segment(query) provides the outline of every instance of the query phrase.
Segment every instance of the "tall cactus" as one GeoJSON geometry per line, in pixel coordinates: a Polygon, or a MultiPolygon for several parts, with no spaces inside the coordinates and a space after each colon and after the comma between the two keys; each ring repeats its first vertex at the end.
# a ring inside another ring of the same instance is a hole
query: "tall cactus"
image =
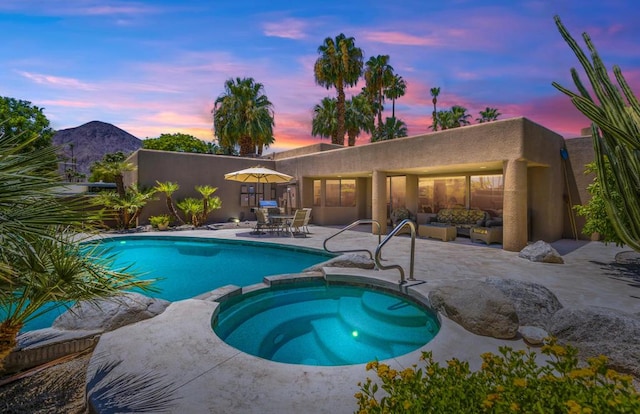
{"type": "Polygon", "coordinates": [[[633,93],[617,65],[613,65],[613,71],[619,87],[612,81],[589,36],[585,32],[582,37],[590,53],[591,61],[562,24],[559,17],[555,16],[555,22],[562,36],[573,51],[582,65],[589,80],[597,101],[593,99],[582,83],[575,68],[571,68],[571,75],[580,94],[572,92],[553,81],[553,86],[570,97],[575,107],[591,120],[593,141],[598,178],[602,188],[602,196],[605,201],[608,217],[621,240],[636,251],[640,251],[640,103],[633,93]],[[614,198],[617,193],[624,201],[616,206],[614,198]],[[610,165],[611,176],[606,176],[606,162],[610,165]]]}

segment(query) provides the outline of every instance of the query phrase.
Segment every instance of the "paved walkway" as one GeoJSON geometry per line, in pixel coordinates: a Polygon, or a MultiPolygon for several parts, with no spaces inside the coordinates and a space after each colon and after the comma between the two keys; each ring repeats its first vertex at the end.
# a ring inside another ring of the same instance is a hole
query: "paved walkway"
{"type": "MultiPolygon", "coordinates": [[[[111,364],[103,381],[94,390],[94,406],[99,409],[106,400],[130,407],[137,403],[148,408],[151,401],[157,402],[156,412],[195,413],[271,413],[294,412],[317,413],[351,413],[357,408],[354,393],[358,391],[357,384],[373,374],[366,372],[364,365],[321,367],[276,363],[245,354],[225,344],[211,331],[210,320],[217,303],[192,299],[174,303],[160,316],[103,335],[94,353],[87,378],[111,364]],[[145,377],[150,387],[131,391],[131,384],[139,383],[145,377]],[[107,393],[103,398],[96,398],[96,389],[102,387],[107,393]]],[[[565,265],[535,263],[519,258],[517,254],[479,244],[418,239],[416,243],[415,278],[428,282],[414,287],[416,295],[426,295],[435,281],[477,279],[493,276],[536,282],[545,285],[555,293],[564,306],[598,305],[634,312],[640,312],[640,284],[611,266],[616,254],[625,249],[600,244],[562,240],[553,245],[564,255],[565,265]]],[[[503,341],[471,334],[446,318],[442,318],[442,327],[436,338],[418,351],[387,361],[398,369],[417,363],[421,351],[432,350],[436,360],[443,362],[454,357],[469,361],[473,369],[479,367],[481,353],[489,351],[496,352],[499,345],[507,345],[517,349],[526,348],[521,340],[503,341]]],[[[175,232],[171,235],[255,240],[265,242],[297,245],[321,249],[324,239],[337,231],[330,228],[311,227],[312,234],[307,239],[271,236],[253,237],[248,229],[175,232]]],[[[376,248],[378,237],[365,232],[348,231],[329,242],[329,249],[376,248]]],[[[398,263],[409,269],[409,237],[394,237],[385,247],[383,254],[388,263],[398,263]]],[[[400,278],[397,271],[368,271],[341,269],[329,271],[328,277],[361,276],[375,279],[382,283],[395,283],[400,278]]]]}

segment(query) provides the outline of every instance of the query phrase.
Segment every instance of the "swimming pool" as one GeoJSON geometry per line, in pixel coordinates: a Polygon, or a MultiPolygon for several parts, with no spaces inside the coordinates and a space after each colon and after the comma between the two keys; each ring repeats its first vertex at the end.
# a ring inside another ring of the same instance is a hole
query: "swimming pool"
{"type": "MultiPolygon", "coordinates": [[[[226,285],[245,286],[261,282],[265,276],[299,272],[308,267],[335,256],[319,250],[266,243],[177,236],[124,236],[104,239],[99,242],[99,249],[106,254],[117,254],[117,258],[113,264],[114,269],[132,265],[130,271],[140,272],[142,279],[161,278],[155,285],[160,291],[146,295],[173,301],[191,298],[226,285]]],[[[63,308],[57,308],[26,324],[24,331],[49,327],[57,316],[66,310],[63,308]]],[[[88,248],[94,244],[87,243],[88,248]]]]}
{"type": "Polygon", "coordinates": [[[391,358],[414,351],[433,339],[439,330],[439,324],[436,314],[399,295],[363,286],[316,283],[295,283],[286,285],[279,285],[223,301],[212,319],[212,326],[215,333],[228,344],[246,353],[277,362],[322,366],[349,365],[391,358]]]}

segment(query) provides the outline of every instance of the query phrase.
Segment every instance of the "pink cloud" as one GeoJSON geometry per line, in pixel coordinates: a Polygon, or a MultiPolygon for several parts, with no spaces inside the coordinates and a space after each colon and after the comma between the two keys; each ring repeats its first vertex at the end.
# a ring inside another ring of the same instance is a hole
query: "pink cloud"
{"type": "Polygon", "coordinates": [[[110,5],[104,5],[103,2],[92,0],[65,0],[61,1],[51,0],[44,2],[37,0],[3,0],[0,4],[0,10],[7,10],[11,11],[26,10],[30,13],[42,15],[65,16],[91,16],[136,15],[162,12],[159,8],[144,5],[140,1],[129,5],[125,2],[114,2],[110,5]]]}
{"type": "Polygon", "coordinates": [[[279,22],[266,23],[263,25],[264,29],[264,35],[272,37],[277,37],[291,39],[302,39],[306,37],[304,30],[307,27],[304,21],[296,19],[286,19],[279,22]]]}
{"type": "Polygon", "coordinates": [[[387,44],[411,46],[437,46],[442,45],[440,39],[428,37],[424,37],[393,31],[375,31],[371,32],[362,33],[365,40],[387,44]]]}
{"type": "Polygon", "coordinates": [[[55,106],[67,108],[90,108],[98,106],[97,104],[93,102],[68,100],[44,100],[39,103],[45,106],[55,106]]]}
{"type": "Polygon", "coordinates": [[[82,82],[78,79],[41,74],[22,71],[17,71],[20,75],[38,84],[56,87],[57,88],[70,88],[88,91],[96,90],[96,86],[82,82]]]}

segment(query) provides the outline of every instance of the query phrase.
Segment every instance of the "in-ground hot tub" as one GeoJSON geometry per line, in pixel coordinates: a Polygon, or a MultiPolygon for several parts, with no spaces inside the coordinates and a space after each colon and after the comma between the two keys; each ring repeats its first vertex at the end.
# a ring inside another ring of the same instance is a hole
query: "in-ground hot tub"
{"type": "Polygon", "coordinates": [[[228,344],[246,353],[277,362],[322,366],[360,364],[375,360],[384,360],[414,351],[433,339],[439,330],[439,324],[436,314],[405,296],[376,288],[358,285],[328,284],[324,282],[287,283],[252,292],[223,301],[212,318],[212,326],[216,334],[228,344]]]}

